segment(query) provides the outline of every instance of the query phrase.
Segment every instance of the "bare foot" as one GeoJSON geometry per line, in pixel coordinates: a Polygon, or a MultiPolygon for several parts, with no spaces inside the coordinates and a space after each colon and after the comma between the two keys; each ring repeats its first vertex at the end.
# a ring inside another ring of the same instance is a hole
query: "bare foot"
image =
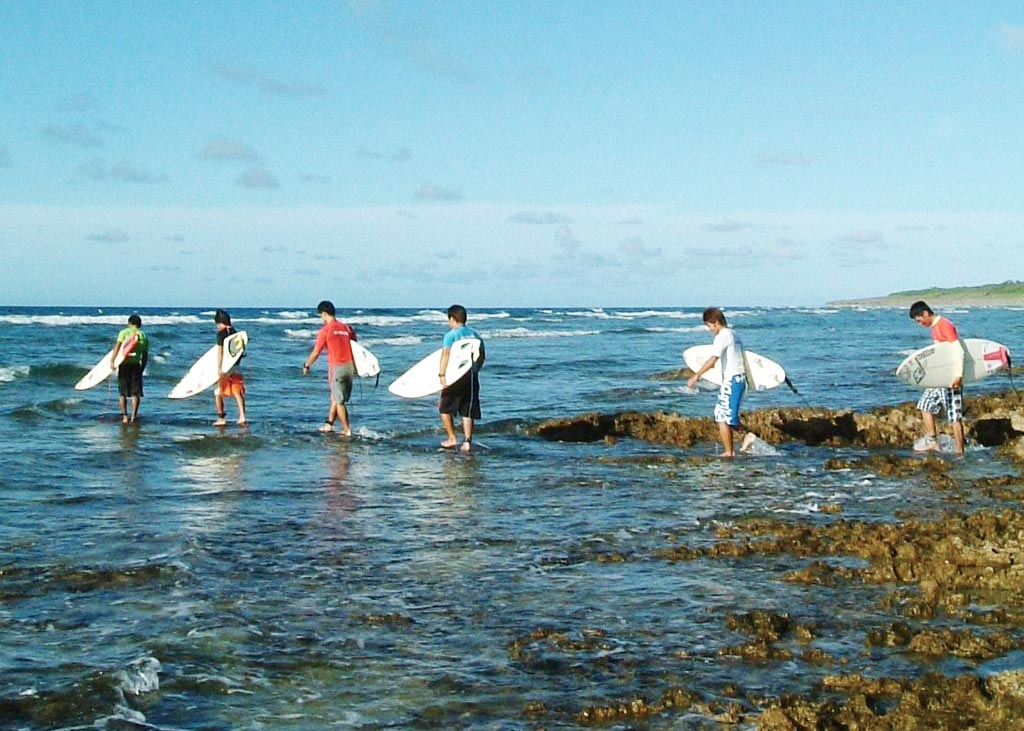
{"type": "Polygon", "coordinates": [[[461,446],[461,453],[470,453],[472,450],[472,445],[470,441],[465,441],[461,446]]]}
{"type": "Polygon", "coordinates": [[[351,437],[352,433],[351,429],[347,429],[341,432],[341,436],[346,437],[351,437]]]}
{"type": "Polygon", "coordinates": [[[226,422],[227,423],[225,418],[218,418],[212,425],[216,427],[221,427],[226,426],[226,422]]]}
{"type": "Polygon", "coordinates": [[[319,427],[319,431],[323,433],[328,433],[334,431],[333,422],[325,422],[319,427]]]}
{"type": "Polygon", "coordinates": [[[746,434],[742,442],[740,452],[746,452],[753,446],[757,439],[757,437],[753,432],[746,434]]]}
{"type": "Polygon", "coordinates": [[[458,445],[457,440],[446,440],[439,445],[443,449],[455,449],[458,445]]]}
{"type": "Polygon", "coordinates": [[[245,427],[249,425],[248,424],[247,420],[242,419],[237,421],[237,425],[241,427],[245,427]]]}

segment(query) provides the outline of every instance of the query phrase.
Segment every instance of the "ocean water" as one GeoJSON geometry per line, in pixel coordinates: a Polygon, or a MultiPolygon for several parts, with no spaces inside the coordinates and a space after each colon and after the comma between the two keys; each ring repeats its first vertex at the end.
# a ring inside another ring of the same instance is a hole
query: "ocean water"
{"type": "MultiPolygon", "coordinates": [[[[125,428],[116,417],[116,383],[77,393],[72,385],[106,352],[131,311],[117,308],[1,308],[0,327],[0,728],[321,729],[577,729],[581,710],[685,686],[709,703],[806,691],[831,669],[783,662],[752,664],[720,652],[743,641],[725,622],[727,614],[766,609],[824,628],[820,649],[842,658],[847,672],[956,671],[962,661],[866,656],[863,632],[895,619],[877,604],[882,588],[801,586],[781,581],[782,573],[803,563],[782,557],[672,563],[656,557],[663,547],[714,543],[716,528],[759,514],[828,523],[822,504],[841,505],[843,519],[891,520],[897,511],[936,517],[950,506],[926,480],[822,469],[835,450],[788,444],[726,464],[714,459],[715,443],[680,451],[625,439],[612,444],[551,444],[528,434],[541,420],[593,411],[668,411],[706,417],[714,406],[714,391],[686,392],[685,383],[651,378],[680,367],[683,348],[710,341],[697,308],[470,310],[470,322],[488,343],[477,448],[471,457],[437,451],[441,435],[434,400],[402,401],[388,394],[385,384],[439,345],[447,324],[442,310],[340,310],[382,364],[381,382],[359,381],[351,405],[354,439],[317,433],[329,405],[323,357],[305,379],[299,370],[320,324],[311,308],[234,309],[234,324],[251,336],[245,367],[250,428],[214,429],[212,394],[174,402],[164,396],[215,338],[211,309],[142,309],[152,349],[139,425],[125,428]]],[[[748,394],[744,409],[806,405],[863,410],[916,397],[890,375],[905,354],[928,343],[928,333],[898,309],[750,308],[726,311],[746,346],[783,363],[797,388],[748,394]]],[[[965,309],[947,312],[965,337],[990,337],[1017,351],[1024,342],[1024,318],[1018,309],[965,309]]],[[[989,450],[973,445],[952,472],[965,480],[1011,471],[989,450]]],[[[629,723],[630,728],[719,728],[699,714],[670,714],[629,723]]],[[[980,383],[966,394],[1010,387],[1001,375],[980,383]]],[[[985,498],[967,494],[956,509],[978,508],[985,498]]]]}

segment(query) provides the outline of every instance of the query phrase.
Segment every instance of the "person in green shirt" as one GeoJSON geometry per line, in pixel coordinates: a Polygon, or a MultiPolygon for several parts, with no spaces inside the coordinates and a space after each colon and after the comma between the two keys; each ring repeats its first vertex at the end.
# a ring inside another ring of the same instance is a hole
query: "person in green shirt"
{"type": "Polygon", "coordinates": [[[143,396],[143,373],[147,364],[149,347],[148,338],[141,328],[142,323],[139,314],[132,314],[128,319],[128,326],[120,331],[111,354],[110,367],[115,368],[116,358],[126,343],[133,342],[132,347],[118,367],[118,380],[119,404],[122,416],[122,423],[126,424],[136,422],[140,401],[143,396]],[[133,401],[130,416],[127,407],[129,397],[133,401]]]}

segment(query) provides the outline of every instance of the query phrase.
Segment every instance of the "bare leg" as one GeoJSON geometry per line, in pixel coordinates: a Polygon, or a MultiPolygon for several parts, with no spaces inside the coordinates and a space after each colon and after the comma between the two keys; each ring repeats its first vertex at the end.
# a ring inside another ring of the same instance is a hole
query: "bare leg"
{"type": "Polygon", "coordinates": [[[239,413],[237,424],[239,425],[243,425],[247,424],[247,420],[245,412],[245,399],[244,394],[238,393],[235,397],[239,413]]]}
{"type": "Polygon", "coordinates": [[[952,427],[956,443],[956,450],[957,454],[964,454],[965,434],[964,426],[962,421],[958,421],[953,423],[952,427]]]}
{"type": "Polygon", "coordinates": [[[928,411],[921,410],[921,415],[925,430],[926,437],[931,437],[931,443],[925,446],[922,451],[938,451],[939,447],[936,440],[937,434],[937,428],[935,415],[928,411]]]}
{"type": "Polygon", "coordinates": [[[215,393],[215,406],[218,418],[213,424],[215,426],[226,426],[224,403],[223,398],[220,393],[215,393]]]}
{"type": "Polygon", "coordinates": [[[734,457],[733,442],[733,430],[731,426],[723,422],[719,422],[718,426],[721,440],[723,445],[723,452],[721,456],[726,457],[734,457]]]}
{"type": "Polygon", "coordinates": [[[333,406],[333,407],[338,419],[340,420],[342,428],[342,434],[346,436],[351,436],[351,430],[349,418],[346,405],[343,403],[339,403],[333,406]]]}
{"type": "Polygon", "coordinates": [[[132,396],[132,407],[130,419],[131,422],[135,422],[137,418],[140,404],[140,396],[132,396]]]}
{"type": "Polygon", "coordinates": [[[464,436],[464,441],[461,448],[462,451],[467,453],[471,451],[472,447],[472,442],[474,427],[474,423],[472,418],[464,417],[462,420],[462,428],[464,436]]]}
{"type": "Polygon", "coordinates": [[[454,426],[454,419],[453,415],[443,413],[439,416],[447,437],[441,444],[441,448],[450,449],[456,447],[458,443],[456,433],[454,426]]]}
{"type": "Polygon", "coordinates": [[[122,423],[128,423],[127,404],[127,397],[123,396],[119,396],[119,406],[121,411],[122,417],[122,423]]]}

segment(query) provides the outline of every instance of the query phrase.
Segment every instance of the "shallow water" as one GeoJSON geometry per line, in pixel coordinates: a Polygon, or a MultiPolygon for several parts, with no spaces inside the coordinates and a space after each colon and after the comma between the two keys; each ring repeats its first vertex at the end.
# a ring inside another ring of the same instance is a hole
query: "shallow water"
{"type": "MultiPolygon", "coordinates": [[[[352,404],[354,440],[316,433],[328,406],[323,359],[306,379],[299,372],[319,323],[311,311],[291,309],[233,311],[236,326],[251,335],[246,365],[250,428],[212,429],[212,395],[174,402],[162,397],[214,339],[211,311],[146,309],[140,313],[153,347],[139,427],[123,428],[115,419],[116,385],[79,394],[71,387],[110,346],[128,311],[0,309],[0,508],[0,727],[52,729],[140,723],[171,729],[576,728],[584,708],[684,687],[711,701],[805,691],[834,668],[787,661],[753,664],[720,652],[745,640],[724,623],[730,613],[769,609],[818,628],[818,647],[843,659],[846,672],[911,674],[934,668],[953,673],[966,662],[866,652],[865,630],[894,620],[878,603],[883,588],[797,585],[780,578],[807,561],[784,556],[670,562],[658,555],[666,547],[712,545],[718,527],[755,515],[823,523],[838,519],[822,506],[839,506],[841,519],[887,521],[898,511],[929,518],[950,510],[950,497],[920,476],[895,479],[855,470],[823,470],[826,458],[862,453],[787,445],[732,463],[685,458],[714,455],[716,444],[677,451],[623,439],[613,445],[547,443],[526,435],[527,428],[546,418],[590,411],[659,410],[707,416],[714,393],[686,394],[683,382],[652,380],[651,375],[679,368],[683,348],[709,340],[697,310],[506,310],[469,313],[488,346],[478,450],[470,457],[436,451],[441,434],[432,400],[401,402],[384,389],[390,380],[438,345],[446,324],[441,311],[342,311],[382,363],[382,384],[359,383],[352,404]]],[[[750,394],[745,409],[811,404],[862,409],[909,400],[915,395],[889,375],[905,354],[927,342],[928,333],[897,310],[751,309],[728,313],[747,347],[783,362],[798,389],[750,394]]],[[[1014,350],[1024,334],[1019,311],[978,309],[950,314],[964,336],[996,338],[1014,350]]],[[[952,469],[960,481],[1010,471],[989,450],[974,446],[952,469]]],[[[631,722],[631,728],[718,728],[700,714],[684,713],[631,722]]],[[[964,491],[955,496],[958,511],[983,506],[987,498],[964,491]]],[[[1008,387],[1006,377],[993,377],[966,394],[1008,387]]]]}

